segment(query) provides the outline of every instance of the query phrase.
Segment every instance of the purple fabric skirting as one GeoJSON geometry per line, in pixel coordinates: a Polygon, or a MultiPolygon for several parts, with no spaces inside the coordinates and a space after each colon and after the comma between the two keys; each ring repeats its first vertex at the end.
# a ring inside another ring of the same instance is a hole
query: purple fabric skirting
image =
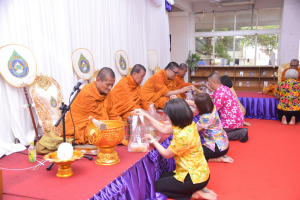
{"type": "Polygon", "coordinates": [[[262,119],[277,120],[278,120],[277,107],[279,100],[274,98],[263,98],[245,97],[238,97],[238,98],[240,102],[244,107],[246,111],[245,119],[246,118],[262,119]]]}
{"type": "MultiPolygon", "coordinates": [[[[173,158],[170,159],[166,159],[161,156],[155,148],[146,155],[135,164],[128,169],[119,177],[118,177],[99,192],[92,197],[91,200],[131,200],[136,199],[151,200],[158,199],[162,200],[167,198],[166,197],[156,192],[155,194],[154,183],[160,176],[162,174],[166,172],[173,171],[175,168],[175,162],[173,158]]],[[[172,135],[165,140],[161,143],[164,148],[167,148],[170,144],[171,139],[172,141],[172,135]]]]}

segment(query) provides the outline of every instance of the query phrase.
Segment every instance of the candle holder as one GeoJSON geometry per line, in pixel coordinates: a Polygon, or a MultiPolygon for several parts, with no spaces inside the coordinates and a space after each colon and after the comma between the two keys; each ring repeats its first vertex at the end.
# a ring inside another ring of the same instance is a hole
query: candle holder
{"type": "Polygon", "coordinates": [[[81,159],[84,155],[81,151],[74,150],[73,152],[73,156],[70,159],[66,160],[60,160],[57,156],[57,151],[48,154],[44,156],[44,159],[54,163],[58,165],[59,166],[58,171],[59,172],[55,175],[58,177],[60,177],[64,178],[72,176],[74,174],[72,170],[71,165],[74,161],[81,159]]]}

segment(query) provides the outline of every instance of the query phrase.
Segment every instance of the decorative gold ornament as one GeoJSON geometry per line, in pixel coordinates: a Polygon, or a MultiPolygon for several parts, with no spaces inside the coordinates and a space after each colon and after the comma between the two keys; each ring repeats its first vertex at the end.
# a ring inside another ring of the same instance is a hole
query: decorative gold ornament
{"type": "Polygon", "coordinates": [[[154,71],[154,73],[158,73],[156,72],[160,71],[160,67],[158,65],[154,71]]]}
{"type": "Polygon", "coordinates": [[[98,74],[100,70],[96,70],[96,72],[95,70],[91,78],[92,80],[92,81],[96,79],[98,74]]]}
{"type": "Polygon", "coordinates": [[[57,151],[53,152],[55,153],[50,153],[44,156],[44,159],[54,163],[58,165],[59,165],[58,172],[56,175],[57,177],[61,177],[64,178],[72,176],[74,174],[72,170],[71,165],[75,160],[81,159],[84,155],[81,151],[74,150],[73,152],[73,156],[68,160],[60,160],[57,156],[57,151]]]}
{"type": "Polygon", "coordinates": [[[52,84],[52,78],[46,75],[43,75],[42,72],[40,76],[37,76],[36,81],[35,81],[37,84],[39,88],[43,88],[46,92],[48,89],[52,84]]]}
{"type": "Polygon", "coordinates": [[[113,165],[119,163],[120,161],[116,151],[113,150],[117,147],[115,146],[120,143],[123,139],[125,134],[125,127],[126,123],[121,121],[113,120],[102,120],[107,126],[106,130],[102,131],[96,127],[93,123],[88,124],[87,127],[88,137],[90,144],[92,144],[98,147],[99,147],[100,151],[97,155],[97,159],[96,159],[95,163],[99,165],[113,165]]]}
{"type": "Polygon", "coordinates": [[[35,89],[36,87],[37,86],[47,91],[49,87],[53,84],[55,85],[58,91],[58,99],[56,99],[58,112],[60,117],[61,113],[59,109],[59,107],[63,101],[63,98],[59,84],[53,79],[51,77],[45,76],[41,74],[41,75],[36,78],[35,82],[31,85],[30,89],[30,93],[33,100],[35,104],[36,109],[39,121],[39,123],[43,129],[45,131],[49,131],[54,132],[59,137],[62,133],[62,123],[60,123],[57,127],[53,126],[52,121],[51,113],[50,112],[41,100],[37,97],[35,89]]]}
{"type": "Polygon", "coordinates": [[[23,82],[22,85],[21,83],[19,87],[25,87],[30,86],[28,84],[23,82]]]}

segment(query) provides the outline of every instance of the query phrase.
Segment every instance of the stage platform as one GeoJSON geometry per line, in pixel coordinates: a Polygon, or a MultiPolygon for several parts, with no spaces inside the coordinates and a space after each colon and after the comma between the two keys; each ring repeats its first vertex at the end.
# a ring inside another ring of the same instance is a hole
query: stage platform
{"type": "MultiPolygon", "coordinates": [[[[98,166],[94,162],[86,159],[82,159],[73,163],[72,168],[74,172],[74,176],[67,178],[56,178],[57,168],[55,164],[50,172],[45,169],[49,164],[48,162],[37,170],[9,171],[3,169],[4,195],[4,200],[23,200],[36,199],[59,200],[84,200],[88,199],[97,200],[136,200],[140,199],[147,200],[156,200],[153,184],[160,174],[166,171],[173,170],[175,166],[173,159],[166,160],[160,156],[156,150],[147,153],[129,153],[126,147],[122,146],[117,146],[117,151],[121,160],[119,164],[112,166],[98,166]]],[[[238,141],[231,141],[228,155],[234,159],[233,164],[223,163],[209,163],[211,178],[207,187],[215,191],[219,195],[218,200],[222,200],[241,199],[245,200],[260,199],[299,199],[300,195],[300,185],[298,184],[300,177],[299,169],[300,159],[286,152],[293,152],[297,155],[300,151],[297,147],[297,143],[300,138],[298,126],[283,126],[279,121],[267,120],[247,119],[253,125],[249,128],[249,141],[245,143],[241,143],[238,141]],[[294,138],[288,142],[282,142],[287,138],[294,138]],[[264,156],[262,156],[262,150],[265,146],[267,150],[263,152],[264,156]],[[278,177],[278,171],[280,173],[282,178],[278,177]]],[[[17,169],[31,167],[37,164],[28,163],[28,156],[17,153],[1,158],[0,163],[2,168],[17,169]]],[[[163,147],[168,147],[170,138],[167,138],[163,143],[163,147]]]]}
{"type": "Polygon", "coordinates": [[[239,100],[246,110],[246,113],[245,118],[256,119],[278,120],[277,107],[279,100],[277,99],[273,96],[263,94],[259,92],[254,92],[236,91],[239,100]]]}

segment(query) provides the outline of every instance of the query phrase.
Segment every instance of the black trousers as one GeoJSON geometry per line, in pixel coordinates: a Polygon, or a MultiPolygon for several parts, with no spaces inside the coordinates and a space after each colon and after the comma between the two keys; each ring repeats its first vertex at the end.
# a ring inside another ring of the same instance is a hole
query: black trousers
{"type": "Polygon", "coordinates": [[[186,179],[185,177],[184,183],[179,181],[178,180],[174,178],[175,173],[171,171],[163,174],[160,177],[155,183],[155,191],[160,193],[168,197],[169,198],[179,200],[190,200],[191,197],[193,193],[204,188],[208,183],[210,177],[204,182],[196,184],[193,184],[193,183],[189,174],[187,174],[186,179]]]}
{"type": "Polygon", "coordinates": [[[216,158],[226,155],[229,149],[229,145],[228,148],[222,151],[221,152],[216,144],[215,147],[215,152],[210,149],[207,147],[203,145],[202,146],[205,158],[207,161],[211,158],[216,158]]]}
{"type": "Polygon", "coordinates": [[[246,128],[237,128],[235,129],[224,129],[224,130],[227,134],[229,140],[240,140],[240,142],[245,143],[248,139],[248,129],[246,128]]]}
{"type": "Polygon", "coordinates": [[[300,121],[300,111],[287,111],[281,110],[277,108],[279,121],[282,121],[282,117],[285,116],[286,116],[287,123],[289,123],[290,122],[292,117],[294,116],[295,117],[295,121],[296,123],[300,121]]]}

